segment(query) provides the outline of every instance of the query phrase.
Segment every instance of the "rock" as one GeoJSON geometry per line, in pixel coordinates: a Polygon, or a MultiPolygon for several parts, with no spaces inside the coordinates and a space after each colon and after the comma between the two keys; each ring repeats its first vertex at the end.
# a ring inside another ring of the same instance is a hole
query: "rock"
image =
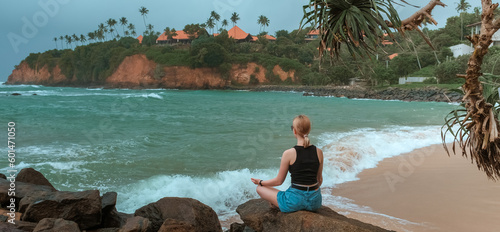
{"type": "Polygon", "coordinates": [[[115,208],[117,197],[117,193],[115,192],[107,192],[102,196],[101,201],[101,206],[103,214],[105,213],[103,212],[109,212],[115,208]]]}
{"type": "Polygon", "coordinates": [[[119,230],[119,228],[97,228],[99,229],[91,230],[85,230],[88,232],[118,232],[119,230]]]}
{"type": "MultiPolygon", "coordinates": [[[[23,213],[25,210],[21,210],[21,206],[20,201],[27,195],[48,195],[53,193],[54,191],[53,189],[47,186],[40,185],[36,185],[22,182],[15,182],[15,189],[16,211],[23,213]]],[[[0,205],[9,205],[10,203],[11,196],[9,196],[9,190],[11,182],[8,180],[0,179],[0,205]]]]}
{"type": "Polygon", "coordinates": [[[117,198],[117,192],[106,192],[101,198],[101,208],[102,216],[101,223],[100,227],[106,228],[107,227],[112,227],[119,228],[125,225],[127,219],[134,216],[132,214],[128,214],[122,213],[117,211],[115,206],[117,198]]]}
{"type": "Polygon", "coordinates": [[[58,232],[62,231],[67,232],[80,232],[80,230],[78,226],[75,222],[62,219],[63,218],[44,218],[37,224],[33,231],[34,232],[58,232]]]}
{"type": "Polygon", "coordinates": [[[128,218],[132,218],[134,214],[127,214],[119,212],[115,209],[114,209],[109,212],[105,214],[103,213],[100,227],[106,228],[107,227],[111,227],[120,228],[125,225],[126,222],[128,218]]]}
{"type": "Polygon", "coordinates": [[[227,231],[225,232],[255,232],[254,230],[244,224],[235,222],[230,225],[230,229],[227,231]]]}
{"type": "Polygon", "coordinates": [[[351,219],[339,214],[327,207],[323,206],[315,212],[303,211],[299,211],[291,213],[283,213],[276,209],[275,208],[271,209],[269,203],[262,199],[253,199],[237,207],[236,210],[246,225],[256,231],[263,232],[277,232],[281,231],[285,232],[306,231],[323,231],[327,232],[332,231],[348,231],[352,232],[371,231],[389,231],[379,227],[353,219],[351,219]]]}
{"type": "Polygon", "coordinates": [[[101,224],[101,200],[98,190],[86,190],[88,191],[76,192],[58,191],[46,196],[35,195],[32,197],[29,195],[25,197],[21,200],[21,204],[28,205],[22,217],[22,221],[38,222],[45,218],[62,218],[76,222],[82,230],[94,227],[101,224]]]}
{"type": "Polygon", "coordinates": [[[7,221],[9,217],[8,217],[4,215],[0,215],[0,222],[7,222],[7,221]]]}
{"type": "Polygon", "coordinates": [[[119,232],[147,232],[151,228],[151,224],[149,219],[140,216],[137,216],[127,219],[126,224],[121,228],[120,228],[119,232]]]}
{"type": "Polygon", "coordinates": [[[15,224],[4,222],[0,222],[0,231],[3,232],[25,232],[25,230],[18,229],[15,224]]]}
{"type": "Polygon", "coordinates": [[[22,95],[20,93],[12,93],[11,95],[15,96],[22,95]]]}
{"type": "Polygon", "coordinates": [[[99,229],[91,230],[85,230],[88,232],[118,232],[119,230],[119,228],[97,228],[99,229]]]}
{"type": "Polygon", "coordinates": [[[136,210],[134,216],[141,216],[149,219],[152,224],[151,231],[158,231],[166,219],[173,219],[189,223],[194,227],[194,231],[201,231],[205,232],[210,231],[222,231],[220,223],[214,210],[208,206],[194,199],[187,198],[165,197],[153,203],[151,203],[136,210]]]}
{"type": "MultiPolygon", "coordinates": [[[[14,221],[15,224],[14,224],[17,229],[23,231],[33,231],[37,224],[37,223],[21,221],[17,220],[14,221]]],[[[8,223],[6,224],[10,224],[12,223],[8,223]]],[[[0,229],[0,231],[4,231],[2,230],[0,229]]],[[[10,231],[9,229],[8,231],[10,231]]]]}
{"type": "Polygon", "coordinates": [[[3,179],[7,179],[5,175],[1,173],[0,174],[0,178],[3,179]]]}
{"type": "Polygon", "coordinates": [[[29,183],[37,185],[41,185],[48,186],[54,190],[56,190],[50,182],[45,178],[43,174],[39,172],[32,168],[25,168],[20,171],[16,177],[16,182],[20,182],[29,183]]]}
{"type": "Polygon", "coordinates": [[[189,224],[188,222],[176,220],[174,219],[166,219],[158,231],[159,232],[189,232],[196,231],[193,225],[189,224]]]}

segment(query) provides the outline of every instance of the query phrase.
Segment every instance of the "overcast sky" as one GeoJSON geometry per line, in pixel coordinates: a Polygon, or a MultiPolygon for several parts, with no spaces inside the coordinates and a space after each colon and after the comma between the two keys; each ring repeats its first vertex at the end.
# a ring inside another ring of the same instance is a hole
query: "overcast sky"
{"type": "MultiPolygon", "coordinates": [[[[130,23],[135,24],[137,33],[144,31],[144,25],[142,17],[138,11],[141,6],[145,6],[149,11],[146,21],[154,26],[156,31],[162,31],[167,26],[181,31],[187,23],[204,23],[213,9],[220,14],[222,19],[229,19],[233,11],[240,15],[239,27],[251,34],[257,34],[260,30],[256,22],[259,15],[266,15],[270,21],[270,27],[265,29],[273,36],[276,30],[284,29],[290,31],[297,28],[303,15],[302,6],[309,1],[303,0],[185,0],[180,1],[168,0],[39,0],[2,0],[0,13],[0,28],[1,38],[0,48],[2,52],[0,63],[0,82],[5,82],[15,66],[30,53],[41,52],[56,48],[53,38],[61,35],[84,34],[95,30],[98,24],[103,23],[109,18],[113,18],[117,20],[121,17],[126,17],[130,23]]],[[[449,6],[445,8],[437,7],[433,13],[440,27],[444,26],[448,17],[458,15],[455,9],[457,0],[441,0],[449,6]]],[[[415,12],[416,8],[397,6],[397,9],[403,19],[415,12]]],[[[409,0],[413,4],[421,6],[429,1],[409,0]]],[[[469,1],[472,7],[469,11],[480,5],[480,1],[469,1]]],[[[122,31],[121,26],[117,26],[118,31],[122,31]]]]}

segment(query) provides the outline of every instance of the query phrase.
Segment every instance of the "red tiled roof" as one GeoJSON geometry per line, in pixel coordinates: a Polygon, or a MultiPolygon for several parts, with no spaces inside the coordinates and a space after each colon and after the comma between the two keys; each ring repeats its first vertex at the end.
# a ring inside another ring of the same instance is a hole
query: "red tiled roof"
{"type": "MultiPolygon", "coordinates": [[[[171,37],[175,40],[187,40],[189,39],[189,35],[182,30],[178,30],[180,31],[176,31],[176,34],[178,35],[171,37]]],[[[164,31],[158,38],[157,41],[164,41],[168,40],[166,35],[164,31]]]]}
{"type": "MultiPolygon", "coordinates": [[[[263,36],[268,40],[275,41],[276,39],[275,37],[268,35],[263,36]]],[[[252,36],[252,40],[250,41],[258,41],[258,36],[252,36]]]]}
{"type": "Polygon", "coordinates": [[[136,38],[138,39],[140,44],[142,44],[143,37],[144,36],[140,35],[136,38]]]}
{"type": "Polygon", "coordinates": [[[265,37],[266,39],[275,41],[276,39],[276,38],[270,35],[265,35],[265,37]]]}
{"type": "Polygon", "coordinates": [[[382,44],[385,45],[392,45],[393,43],[393,42],[386,40],[382,41],[382,44]]]}
{"type": "Polygon", "coordinates": [[[228,31],[228,36],[231,38],[238,40],[243,40],[247,38],[250,34],[245,32],[237,26],[235,26],[228,31]]]}
{"type": "Polygon", "coordinates": [[[214,33],[213,35],[214,37],[219,35],[219,33],[214,33]]]}
{"type": "Polygon", "coordinates": [[[388,56],[388,58],[392,60],[394,58],[398,56],[398,53],[394,53],[394,54],[388,56]]]}
{"type": "Polygon", "coordinates": [[[319,30],[311,30],[311,31],[306,34],[308,35],[319,35],[319,30]]]}

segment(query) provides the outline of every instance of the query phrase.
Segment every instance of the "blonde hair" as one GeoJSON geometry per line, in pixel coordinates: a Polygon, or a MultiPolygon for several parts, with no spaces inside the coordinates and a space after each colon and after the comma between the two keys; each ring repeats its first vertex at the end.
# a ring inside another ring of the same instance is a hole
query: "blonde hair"
{"type": "Polygon", "coordinates": [[[295,129],[297,134],[300,136],[304,138],[304,145],[303,143],[304,148],[306,148],[310,146],[310,140],[308,136],[311,129],[311,123],[309,118],[305,115],[299,115],[295,117],[293,121],[293,126],[295,129]]]}

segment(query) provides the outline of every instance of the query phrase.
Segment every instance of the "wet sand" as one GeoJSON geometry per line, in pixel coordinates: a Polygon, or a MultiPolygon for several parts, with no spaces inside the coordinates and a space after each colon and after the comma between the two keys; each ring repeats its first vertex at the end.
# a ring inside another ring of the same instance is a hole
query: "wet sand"
{"type": "Polygon", "coordinates": [[[341,209],[330,206],[335,210],[347,216],[388,229],[399,231],[500,231],[500,181],[496,182],[489,180],[484,173],[478,170],[475,164],[460,155],[447,155],[442,145],[435,145],[413,151],[399,156],[386,159],[379,163],[376,168],[365,170],[358,175],[359,180],[341,184],[330,190],[332,195],[352,199],[352,203],[368,209],[361,213],[357,210],[341,209]]]}

